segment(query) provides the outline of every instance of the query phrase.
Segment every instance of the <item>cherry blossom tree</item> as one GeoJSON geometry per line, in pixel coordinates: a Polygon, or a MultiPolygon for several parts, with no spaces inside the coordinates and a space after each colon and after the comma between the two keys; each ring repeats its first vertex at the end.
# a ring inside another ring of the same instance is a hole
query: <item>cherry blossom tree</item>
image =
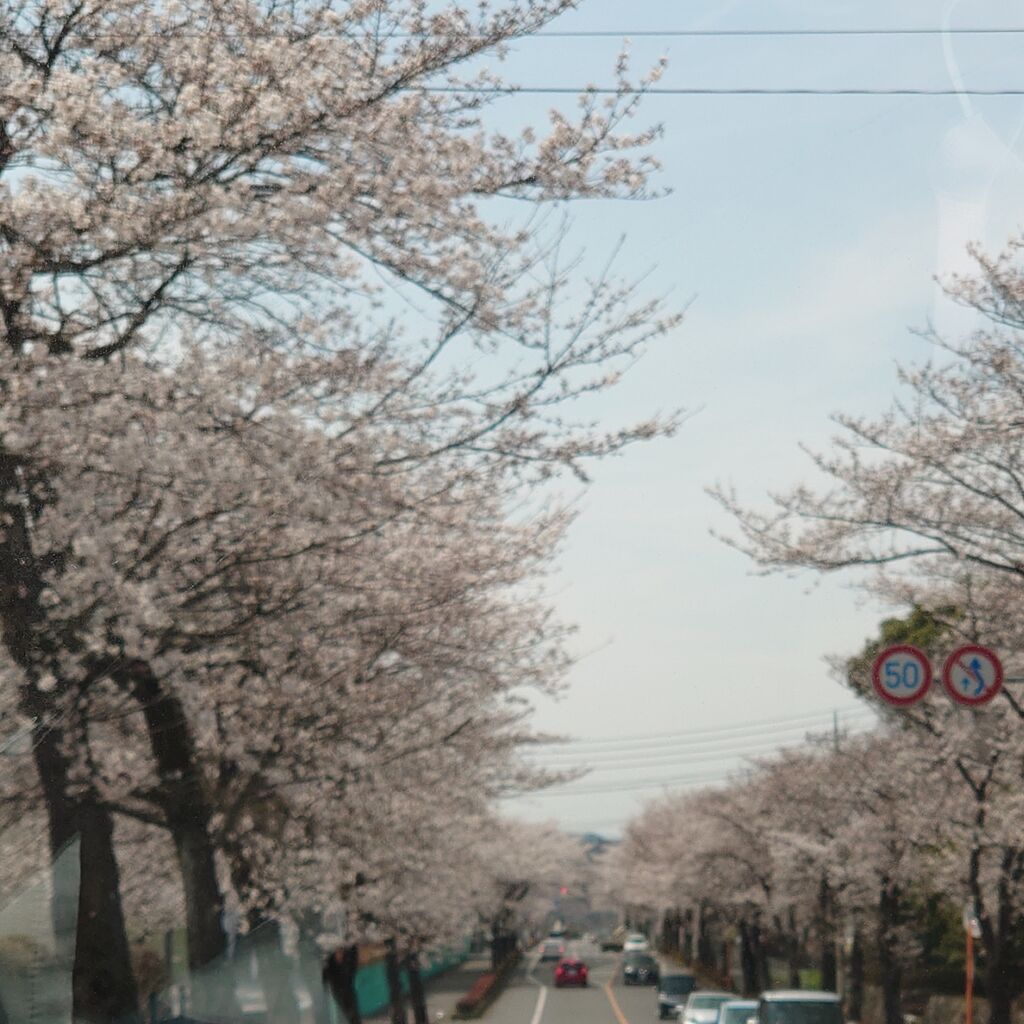
{"type": "MultiPolygon", "coordinates": [[[[1022,741],[1020,707],[1012,692],[977,712],[956,707],[935,686],[924,702],[894,716],[900,743],[918,758],[921,772],[930,782],[915,807],[913,829],[926,837],[920,841],[929,853],[929,864],[939,889],[972,906],[982,925],[980,949],[992,1020],[1006,1020],[1016,988],[1018,938],[1024,929],[1020,875],[1021,852],[1019,838],[1024,809],[1019,799],[1022,741]],[[941,794],[943,803],[936,808],[934,798],[941,794]]],[[[880,585],[883,593],[913,601],[911,615],[886,621],[881,642],[917,642],[936,659],[959,643],[987,640],[1000,646],[1014,635],[1016,590],[1002,574],[978,573],[967,575],[958,570],[951,574],[933,573],[928,581],[920,577],[880,585]]],[[[880,643],[876,641],[848,664],[848,681],[856,689],[868,688],[868,662],[880,643]]]]}
{"type": "Polygon", "coordinates": [[[481,872],[481,883],[477,887],[476,911],[480,921],[490,932],[493,958],[496,967],[515,950],[520,936],[541,925],[561,884],[575,883],[584,870],[584,853],[582,844],[550,823],[538,824],[498,819],[480,834],[477,851],[481,872]]]}
{"type": "MultiPolygon", "coordinates": [[[[410,541],[426,520],[456,516],[489,487],[492,526],[512,488],[662,431],[659,420],[602,432],[564,418],[558,408],[612,386],[618,369],[675,322],[606,271],[587,282],[585,302],[574,303],[574,266],[530,221],[509,222],[507,199],[536,203],[644,194],[652,162],[640,152],[654,132],[623,128],[636,107],[624,61],[617,67],[623,93],[607,102],[586,96],[576,117],[553,113],[548,131],[509,136],[486,128],[487,98],[471,88],[497,82],[479,61],[571,7],[569,0],[523,0],[483,9],[401,2],[287,4],[249,0],[161,4],[139,0],[25,1],[0,14],[0,335],[5,343],[0,471],[0,619],[20,714],[38,723],[33,748],[54,853],[74,834],[82,836],[83,880],[75,993],[80,1017],[100,1020],[131,1010],[135,1001],[120,901],[113,814],[127,814],[170,831],[183,873],[191,957],[197,967],[224,951],[215,836],[224,826],[208,783],[260,790],[280,751],[247,749],[241,721],[278,705],[312,646],[301,618],[338,579],[338,563],[393,565],[395,576],[442,575],[410,541]],[[111,765],[105,718],[128,711],[135,704],[146,735],[111,765]],[[388,534],[406,536],[388,558],[374,531],[423,505],[388,534]],[[475,374],[458,366],[470,351],[488,356],[475,374]],[[280,619],[272,645],[252,638],[280,619]],[[405,304],[389,309],[386,286],[405,304]],[[64,422],[47,424],[46,402],[64,422]],[[93,983],[105,971],[104,997],[93,983]]],[[[335,661],[287,696],[293,708],[324,697],[325,679],[356,685],[365,670],[391,668],[393,638],[374,630],[353,581],[325,658],[335,661]]],[[[549,676],[558,659],[524,654],[516,677],[549,676]]],[[[398,588],[409,608],[416,590],[398,588]]],[[[246,816],[224,814],[231,830],[246,816]]]]}
{"type": "Polygon", "coordinates": [[[901,1018],[901,976],[917,952],[913,900],[945,891],[973,845],[962,834],[935,824],[953,813],[958,791],[934,783],[951,769],[934,745],[892,726],[862,736],[812,737],[804,745],[761,760],[726,786],[666,796],[649,805],[627,828],[620,870],[658,906],[691,906],[697,933],[688,954],[707,966],[720,967],[715,947],[727,931],[735,931],[744,990],[754,994],[773,985],[768,955],[788,958],[791,986],[799,987],[799,966],[812,947],[820,962],[824,988],[837,988],[840,936],[851,927],[855,939],[844,987],[849,1011],[859,1016],[862,1008],[865,946],[876,957],[887,1022],[901,1018]]]}
{"type": "MultiPolygon", "coordinates": [[[[949,646],[965,641],[1003,645],[1014,664],[1021,602],[1021,383],[1024,379],[1021,244],[1014,239],[997,258],[975,250],[977,274],[948,281],[949,296],[979,314],[979,329],[961,342],[933,337],[941,361],[899,372],[904,396],[880,418],[839,417],[842,433],[831,452],[814,457],[814,466],[832,482],[828,491],[802,486],[774,497],[775,512],[752,512],[720,489],[717,496],[734,513],[741,532],[740,545],[765,569],[810,568],[823,573],[851,567],[874,567],[878,574],[868,585],[886,599],[920,610],[938,626],[930,632],[949,646]]],[[[1021,812],[1013,795],[1019,788],[1022,705],[1012,693],[1004,691],[995,704],[977,713],[955,710],[937,694],[901,717],[908,729],[908,742],[932,751],[959,809],[936,821],[940,831],[949,823],[957,888],[978,906],[993,1024],[1008,1021],[1014,969],[1010,962],[1024,929],[1020,912],[1021,852],[1017,837],[1021,812]]],[[[848,678],[856,690],[869,693],[869,678],[862,660],[848,678]]]]}
{"type": "MultiPolygon", "coordinates": [[[[503,529],[498,491],[472,482],[420,487],[407,469],[393,495],[376,481],[362,490],[352,458],[339,479],[329,447],[282,417],[242,436],[224,428],[224,443],[190,446],[193,427],[240,415],[228,376],[157,409],[149,397],[166,379],[138,374],[138,393],[94,394],[84,435],[97,440],[94,449],[54,452],[41,443],[26,445],[34,466],[59,466],[67,494],[54,490],[33,521],[36,549],[72,544],[76,561],[49,579],[46,600],[52,616],[75,620],[92,665],[110,662],[108,686],[98,677],[58,692],[64,714],[83,713],[89,731],[90,777],[109,809],[176,830],[171,815],[209,764],[220,781],[199,841],[211,865],[216,844],[230,855],[235,889],[258,915],[284,910],[301,893],[329,903],[344,882],[346,863],[337,850],[356,848],[359,829],[386,844],[388,831],[352,816],[401,776],[414,778],[413,799],[444,785],[458,795],[464,778],[479,796],[544,779],[511,758],[523,739],[523,709],[509,692],[523,685],[552,687],[565,662],[543,609],[531,615],[521,594],[512,607],[501,593],[535,571],[559,533],[559,514],[503,529]],[[126,762],[124,739],[139,729],[166,740],[166,724],[146,721],[154,703],[150,667],[189,695],[187,730],[195,755],[166,764],[159,759],[180,753],[159,746],[126,762]],[[108,441],[115,423],[136,423],[132,402],[146,406],[148,431],[175,441],[165,458],[142,461],[131,429],[120,444],[108,441]],[[306,493],[310,479],[320,483],[319,512],[306,493]],[[161,774],[185,773],[186,792],[161,774]],[[187,688],[199,668],[206,672],[202,689],[187,688]],[[221,396],[220,412],[205,403],[208,394],[221,396]],[[302,864],[280,853],[301,849],[302,864]],[[139,656],[125,665],[128,646],[139,656]]],[[[17,380],[30,383],[30,397],[7,408],[37,439],[53,436],[47,416],[66,416],[68,403],[46,391],[48,364],[17,380]]],[[[215,876],[206,888],[186,884],[186,897],[201,908],[204,894],[218,895],[215,876]]],[[[253,389],[249,378],[235,378],[235,389],[253,389]]],[[[42,680],[41,693],[53,695],[52,682],[42,680]]]]}

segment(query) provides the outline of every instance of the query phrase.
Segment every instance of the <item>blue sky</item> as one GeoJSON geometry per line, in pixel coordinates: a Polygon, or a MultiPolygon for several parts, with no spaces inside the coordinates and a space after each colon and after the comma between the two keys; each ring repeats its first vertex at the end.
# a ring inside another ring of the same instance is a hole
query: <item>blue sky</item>
{"type": "MultiPolygon", "coordinates": [[[[595,258],[625,235],[624,270],[655,268],[650,285],[694,304],[674,337],[653,349],[601,411],[613,421],[680,406],[696,410],[675,438],[632,450],[594,472],[551,588],[558,611],[581,628],[574,647],[582,655],[563,699],[538,704],[537,726],[578,737],[637,736],[621,750],[642,751],[650,734],[706,730],[704,756],[685,742],[657,746],[659,767],[607,768],[578,784],[580,796],[546,795],[509,804],[515,814],[614,832],[656,787],[628,790],[629,782],[725,771],[756,747],[757,729],[728,731],[736,722],[782,722],[765,736],[795,739],[798,715],[855,707],[853,699],[828,676],[824,655],[856,651],[887,610],[865,601],[846,579],[755,577],[744,558],[709,536],[729,525],[703,488],[718,481],[732,483],[749,501],[762,501],[766,490],[812,478],[799,442],[823,448],[832,432],[830,413],[879,411],[894,397],[896,361],[923,361],[931,351],[910,329],[931,320],[948,332],[965,329],[965,315],[941,299],[932,278],[963,267],[962,248],[972,238],[997,247],[1024,225],[1024,98],[652,97],[640,118],[664,122],[665,136],[657,148],[670,196],[651,203],[583,204],[575,210],[574,238],[595,258]]],[[[1019,37],[956,37],[947,54],[941,37],[637,39],[632,48],[638,68],[667,53],[671,63],[662,85],[843,86],[1024,87],[1019,37]]],[[[1015,25],[1007,3],[885,2],[647,0],[632,5],[592,0],[557,24],[558,29],[663,30],[701,28],[940,27],[947,10],[952,25],[1015,25]]],[[[618,40],[525,40],[511,56],[504,73],[521,84],[558,86],[610,81],[618,40]]],[[[507,101],[501,117],[529,119],[563,98],[520,97],[507,101]]],[[[848,719],[851,726],[871,721],[863,711],[848,719]]]]}

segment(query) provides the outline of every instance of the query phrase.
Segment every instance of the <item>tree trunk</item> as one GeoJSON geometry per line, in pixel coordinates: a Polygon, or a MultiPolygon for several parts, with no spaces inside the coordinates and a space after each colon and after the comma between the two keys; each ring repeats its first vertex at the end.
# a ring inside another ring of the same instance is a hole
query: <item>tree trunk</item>
{"type": "MultiPolygon", "coordinates": [[[[201,768],[191,730],[184,708],[177,696],[165,690],[147,663],[138,660],[117,665],[113,673],[120,684],[128,687],[142,708],[151,747],[160,779],[160,796],[180,866],[185,896],[190,970],[199,971],[224,959],[227,948],[223,920],[224,900],[217,880],[214,846],[211,835],[212,810],[203,785],[201,768]]],[[[212,1012],[224,1014],[233,1007],[210,1007],[212,1012]]]]}
{"type": "Polygon", "coordinates": [[[900,894],[898,888],[886,880],[881,888],[878,905],[877,945],[880,981],[883,999],[883,1013],[885,1024],[903,1024],[902,1001],[902,971],[898,955],[898,939],[896,931],[900,922],[900,894]]]}
{"type": "Polygon", "coordinates": [[[681,914],[677,907],[664,913],[662,925],[662,935],[663,951],[670,953],[680,953],[680,936],[682,929],[682,921],[681,914]]]}
{"type": "Polygon", "coordinates": [[[708,912],[702,903],[698,911],[697,932],[697,963],[708,968],[714,968],[712,945],[708,925],[708,912]]]}
{"type": "Polygon", "coordinates": [[[68,762],[62,750],[64,735],[60,729],[50,725],[37,724],[32,733],[34,762],[41,786],[47,813],[53,888],[51,899],[51,916],[59,959],[71,962],[75,945],[78,923],[79,877],[81,869],[81,853],[72,849],[77,836],[77,803],[67,795],[68,762]],[[67,855],[74,855],[76,862],[73,870],[59,870],[58,865],[67,866],[67,855]]]}
{"type": "Polygon", "coordinates": [[[820,881],[818,914],[819,920],[821,988],[826,991],[836,992],[837,988],[837,965],[832,892],[827,879],[823,876],[820,881]]]}
{"type": "Polygon", "coordinates": [[[113,820],[91,789],[75,800],[69,796],[68,762],[62,750],[63,734],[57,727],[40,723],[33,732],[33,754],[47,809],[53,888],[51,911],[59,958],[65,963],[73,960],[72,975],[73,1018],[78,1021],[108,1024],[112,1020],[133,1020],[138,1011],[138,993],[134,977],[119,890],[119,872],[113,847],[113,820]],[[78,872],[66,862],[76,839],[78,843],[78,872]]]}
{"type": "Polygon", "coordinates": [[[491,961],[492,970],[498,970],[517,949],[517,935],[507,928],[506,917],[504,915],[492,924],[491,961]]]}
{"type": "Polygon", "coordinates": [[[988,1024],[1010,1024],[1012,1016],[1012,1001],[1018,987],[1019,963],[1013,953],[1015,935],[1013,931],[1014,918],[1013,903],[1019,884],[1017,879],[1010,880],[1010,873],[1016,857],[1015,851],[1005,850],[1003,856],[1002,870],[997,893],[994,921],[986,913],[980,915],[984,948],[984,971],[985,993],[989,1002],[988,1024]]]}
{"type": "Polygon", "coordinates": [[[787,932],[789,983],[791,988],[796,989],[801,988],[800,961],[802,951],[800,936],[796,921],[796,912],[794,906],[789,906],[787,917],[788,928],[787,932]]]}
{"type": "Polygon", "coordinates": [[[406,957],[405,965],[409,982],[410,1001],[412,1005],[414,1024],[428,1024],[428,1015],[425,990],[422,977],[418,952],[412,952],[406,957]]]}
{"type": "Polygon", "coordinates": [[[25,487],[20,461],[4,452],[0,441],[0,496],[12,494],[13,500],[0,497],[0,514],[5,526],[0,533],[0,634],[11,660],[24,672],[27,684],[19,692],[19,708],[34,720],[33,754],[47,811],[51,869],[55,869],[51,910],[59,952],[65,963],[74,949],[72,976],[73,1014],[76,1020],[105,1022],[121,1015],[130,1020],[139,1007],[120,898],[119,875],[113,847],[113,824],[108,812],[102,808],[91,789],[82,797],[70,797],[69,773],[71,765],[63,747],[66,737],[48,700],[35,685],[48,664],[55,664],[59,653],[55,640],[49,635],[40,597],[44,588],[41,568],[32,549],[29,514],[21,497],[25,487]],[[80,841],[78,878],[61,858],[77,836],[80,841]]]}
{"type": "MultiPolygon", "coordinates": [[[[772,927],[778,938],[778,947],[784,961],[787,972],[787,988],[799,988],[799,966],[798,959],[799,945],[796,934],[795,914],[791,906],[785,915],[775,914],[772,918],[772,927]]],[[[770,970],[769,969],[768,988],[772,988],[770,970]]]]}
{"type": "Polygon", "coordinates": [[[865,971],[863,941],[860,924],[856,923],[854,930],[850,956],[849,983],[846,1001],[845,1018],[852,1022],[858,1022],[862,1019],[865,976],[865,971]]]}
{"type": "Polygon", "coordinates": [[[1010,971],[1006,970],[1004,964],[1000,964],[1001,969],[993,969],[993,964],[989,963],[985,973],[986,994],[989,1001],[989,1011],[988,1024],[1010,1024],[1012,1017],[1012,1005],[1014,990],[1017,980],[1010,971]]]}
{"type": "Polygon", "coordinates": [[[740,954],[742,981],[742,989],[745,996],[755,994],[761,990],[758,981],[757,962],[752,939],[751,928],[745,919],[741,919],[739,923],[740,941],[740,954]]]}
{"type": "Polygon", "coordinates": [[[348,1024],[362,1024],[354,985],[358,964],[358,946],[353,944],[333,951],[326,961],[323,971],[323,978],[340,1010],[348,1024]]]}
{"type": "Polygon", "coordinates": [[[139,1002],[119,893],[119,874],[113,847],[113,822],[110,814],[90,793],[79,802],[76,815],[80,844],[80,863],[78,917],[72,985],[74,1020],[106,1024],[139,1020],[139,1002]]]}
{"type": "Polygon", "coordinates": [[[768,956],[768,947],[765,939],[764,930],[760,922],[756,922],[753,926],[753,945],[758,978],[757,993],[771,988],[771,973],[768,956]]]}
{"type": "Polygon", "coordinates": [[[391,938],[385,941],[386,951],[385,963],[390,1005],[390,1024],[407,1024],[407,1012],[405,995],[402,988],[400,964],[395,940],[391,938]]]}

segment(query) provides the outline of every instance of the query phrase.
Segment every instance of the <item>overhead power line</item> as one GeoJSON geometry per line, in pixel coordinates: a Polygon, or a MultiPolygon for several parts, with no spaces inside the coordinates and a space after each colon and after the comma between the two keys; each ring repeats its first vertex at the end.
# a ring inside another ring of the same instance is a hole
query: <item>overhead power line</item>
{"type": "Polygon", "coordinates": [[[875,97],[895,96],[934,97],[972,96],[985,97],[1024,97],[1024,87],[991,89],[968,87],[960,88],[888,87],[674,87],[624,88],[584,86],[569,87],[547,86],[496,87],[492,86],[413,86],[398,91],[469,95],[601,95],[696,97],[707,96],[741,96],[875,97]]]}
{"type": "Polygon", "coordinates": [[[746,731],[752,729],[768,729],[813,722],[831,726],[835,714],[842,719],[850,715],[875,714],[865,705],[853,705],[845,708],[827,709],[768,719],[753,719],[719,726],[697,727],[686,730],[571,738],[563,743],[554,740],[549,744],[538,744],[537,746],[556,746],[564,749],[571,745],[574,752],[581,747],[618,746],[649,741],[711,737],[746,731]]]}
{"type": "MultiPolygon", "coordinates": [[[[602,751],[560,752],[544,757],[527,757],[528,763],[562,769],[597,764],[603,765],[648,758],[672,758],[687,754],[716,755],[720,757],[739,756],[765,744],[781,745],[806,742],[809,735],[831,735],[832,727],[823,723],[816,728],[796,727],[780,730],[750,730],[746,735],[704,740],[661,741],[619,749],[602,751]]],[[[855,721],[846,720],[844,724],[847,730],[856,729],[861,732],[874,725],[875,719],[866,717],[855,721]]]]}
{"type": "MultiPolygon", "coordinates": [[[[792,38],[815,37],[868,37],[1013,36],[1024,34],[1024,26],[969,26],[948,28],[921,26],[917,27],[843,27],[696,29],[675,28],[671,29],[551,29],[512,35],[503,41],[514,42],[532,39],[671,38],[792,38]]],[[[305,41],[311,38],[342,38],[356,40],[446,39],[456,35],[470,40],[484,40],[492,37],[479,32],[406,32],[382,30],[378,31],[349,29],[332,32],[325,31],[291,34],[286,30],[268,26],[265,31],[255,30],[250,34],[255,38],[305,41]]],[[[160,32],[141,30],[134,35],[138,38],[157,38],[166,37],[203,38],[208,34],[199,29],[183,32],[180,26],[160,32]]],[[[113,33],[97,32],[89,37],[96,39],[115,39],[120,37],[113,33]]]]}
{"type": "Polygon", "coordinates": [[[651,778],[590,786],[552,788],[520,795],[534,797],[570,797],[588,795],[606,794],[669,786],[700,785],[727,782],[736,772],[714,772],[692,773],[663,778],[651,778]]]}
{"type": "MultiPolygon", "coordinates": [[[[648,734],[657,738],[645,747],[637,747],[636,740],[645,738],[634,736],[628,741],[633,745],[628,750],[614,749],[579,751],[576,747],[560,756],[574,758],[580,767],[588,767],[586,761],[597,762],[596,772],[625,771],[645,767],[681,768],[696,764],[726,760],[731,757],[757,756],[800,745],[801,737],[790,734],[814,730],[806,721],[811,718],[821,730],[832,726],[839,720],[839,712],[817,712],[768,722],[751,722],[698,732],[697,736],[710,732],[719,734],[705,739],[685,739],[689,734],[648,734]],[[737,730],[756,731],[756,736],[763,736],[772,725],[777,726],[766,739],[738,743],[737,730]],[[667,742],[681,746],[682,750],[657,752],[645,758],[642,753],[652,745],[663,745],[667,742]]],[[[612,781],[594,781],[580,785],[572,782],[543,790],[517,795],[567,798],[636,791],[655,788],[689,786],[725,782],[750,765],[739,764],[731,769],[612,781]]],[[[845,724],[854,716],[864,725],[875,718],[870,709],[855,707],[843,711],[845,724]]],[[[553,770],[573,768],[572,763],[563,761],[558,765],[544,765],[553,770]]],[[[621,742],[611,737],[588,742],[607,744],[621,742]]]]}
{"type": "Polygon", "coordinates": [[[800,28],[774,28],[631,30],[626,29],[576,30],[542,30],[527,37],[570,38],[706,38],[809,37],[848,37],[929,36],[1011,35],[1024,34],[1024,27],[1012,26],[966,26],[945,28],[937,27],[859,27],[837,28],[816,27],[800,28]]]}
{"type": "Polygon", "coordinates": [[[691,746],[683,747],[681,751],[656,753],[646,757],[636,754],[577,758],[576,764],[565,762],[556,764],[546,763],[537,766],[558,771],[577,766],[591,772],[625,771],[635,767],[682,766],[692,763],[704,763],[727,760],[745,756],[762,756],[776,750],[795,747],[804,743],[806,737],[797,735],[786,738],[773,737],[756,742],[721,749],[705,750],[697,747],[697,753],[691,753],[691,746]]]}

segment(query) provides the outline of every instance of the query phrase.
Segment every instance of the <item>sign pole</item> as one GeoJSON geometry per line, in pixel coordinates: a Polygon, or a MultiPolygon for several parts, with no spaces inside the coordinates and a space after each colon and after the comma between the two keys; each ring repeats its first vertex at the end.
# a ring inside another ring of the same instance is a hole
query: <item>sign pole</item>
{"type": "Polygon", "coordinates": [[[966,975],[965,998],[965,1024],[973,1024],[973,999],[974,977],[974,952],[973,948],[974,942],[973,929],[969,926],[966,930],[966,975]]]}

